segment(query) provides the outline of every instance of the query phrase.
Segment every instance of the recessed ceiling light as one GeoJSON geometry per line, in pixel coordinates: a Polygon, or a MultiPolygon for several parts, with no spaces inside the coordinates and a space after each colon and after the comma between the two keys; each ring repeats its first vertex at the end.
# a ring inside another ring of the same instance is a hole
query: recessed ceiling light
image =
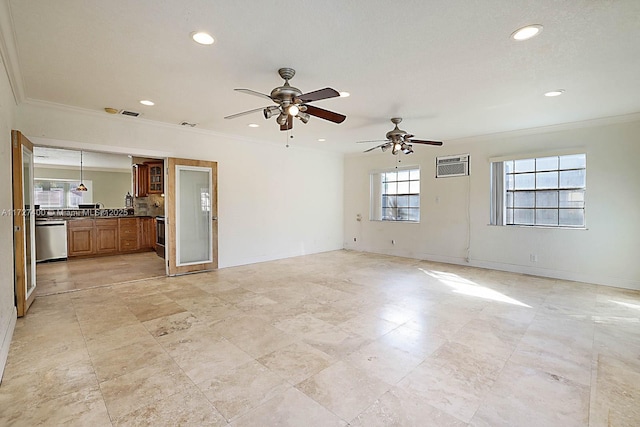
{"type": "Polygon", "coordinates": [[[254,123],[252,123],[248,125],[248,127],[255,128],[259,127],[259,125],[254,123]]]}
{"type": "Polygon", "coordinates": [[[512,33],[511,36],[514,40],[521,41],[529,39],[537,35],[539,35],[543,28],[543,26],[538,24],[532,24],[534,25],[529,25],[521,28],[512,33]]]}
{"type": "Polygon", "coordinates": [[[143,105],[149,106],[153,106],[156,104],[153,101],[149,100],[140,100],[142,101],[138,101],[143,105]]]}
{"type": "Polygon", "coordinates": [[[214,43],[214,39],[212,36],[205,32],[195,32],[191,34],[192,39],[196,42],[203,45],[210,45],[214,43]]]}
{"type": "Polygon", "coordinates": [[[349,97],[350,95],[350,93],[345,91],[341,91],[340,94],[341,97],[349,97]]]}
{"type": "Polygon", "coordinates": [[[564,89],[557,89],[559,90],[550,91],[545,93],[544,95],[548,97],[554,97],[562,95],[565,91],[564,89]]]}
{"type": "Polygon", "coordinates": [[[320,138],[319,137],[318,142],[324,142],[327,140],[324,138],[320,138]]]}
{"type": "Polygon", "coordinates": [[[105,112],[106,112],[110,114],[116,114],[120,111],[117,109],[109,107],[106,107],[104,108],[105,112]]]}

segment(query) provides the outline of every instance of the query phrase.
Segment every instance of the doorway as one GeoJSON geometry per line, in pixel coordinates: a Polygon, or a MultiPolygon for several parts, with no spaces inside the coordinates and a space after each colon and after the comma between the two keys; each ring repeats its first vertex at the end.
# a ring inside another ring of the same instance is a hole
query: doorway
{"type": "MultiPolygon", "coordinates": [[[[166,220],[166,224],[163,228],[166,236],[166,259],[160,257],[151,251],[138,253],[69,259],[62,261],[50,261],[38,263],[34,268],[33,279],[37,277],[39,288],[31,294],[32,302],[35,297],[121,283],[215,269],[218,265],[217,242],[217,163],[197,160],[182,159],[150,155],[164,161],[164,174],[166,178],[166,207],[162,220],[166,220]],[[209,236],[205,240],[198,243],[198,249],[208,248],[204,257],[196,256],[188,260],[194,253],[189,254],[193,241],[193,226],[198,227],[197,236],[209,236]],[[182,230],[176,219],[181,211],[183,221],[188,213],[200,212],[200,221],[184,220],[182,230]],[[208,178],[208,184],[203,187],[198,176],[204,173],[208,178]],[[175,185],[180,181],[182,175],[182,190],[175,185]],[[187,194],[189,189],[195,189],[196,193],[187,194]],[[207,225],[209,229],[207,233],[201,234],[207,225]],[[176,206],[176,200],[182,207],[176,206]],[[169,208],[171,202],[173,207],[169,208]]],[[[45,141],[36,137],[36,147],[55,149],[45,141]]],[[[125,149],[120,152],[103,152],[104,154],[127,156],[125,149]]],[[[61,148],[79,153],[80,148],[61,148]]],[[[132,192],[135,188],[135,183],[130,177],[128,182],[132,183],[132,192]]],[[[87,154],[92,151],[84,151],[86,162],[87,154]]],[[[134,156],[129,156],[129,160],[135,160],[134,156]]],[[[77,174],[82,171],[78,167],[77,174]]],[[[85,168],[85,182],[87,177],[85,168]]]]}

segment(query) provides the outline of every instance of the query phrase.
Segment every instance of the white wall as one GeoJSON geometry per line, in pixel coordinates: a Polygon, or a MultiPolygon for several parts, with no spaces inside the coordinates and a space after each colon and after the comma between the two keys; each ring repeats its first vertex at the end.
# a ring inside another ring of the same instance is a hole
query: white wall
{"type": "Polygon", "coordinates": [[[404,165],[421,165],[421,220],[419,224],[388,223],[369,221],[369,171],[380,168],[393,167],[395,158],[389,152],[369,155],[354,155],[346,157],[344,186],[345,202],[345,248],[505,270],[635,289],[640,289],[640,262],[636,259],[640,251],[640,166],[640,118],[638,115],[551,128],[524,131],[446,142],[443,147],[417,146],[413,155],[400,157],[404,165]],[[559,150],[574,149],[587,154],[586,230],[523,228],[489,226],[490,158],[526,153],[534,156],[559,150]],[[435,156],[470,153],[470,177],[435,178],[435,156]],[[530,261],[530,254],[536,254],[538,259],[535,263],[530,261]],[[356,214],[362,214],[362,221],[356,221],[356,214]]]}
{"type": "Polygon", "coordinates": [[[219,267],[225,267],[339,249],[343,246],[343,155],[310,149],[248,141],[175,125],[165,125],[134,118],[24,102],[18,107],[16,126],[37,145],[39,142],[61,147],[113,152],[154,157],[170,156],[214,161],[218,163],[219,267]]]}
{"type": "MultiPolygon", "coordinates": [[[[0,215],[0,380],[2,376],[16,319],[16,314],[14,300],[13,238],[13,219],[11,215],[0,215]]],[[[11,184],[12,180],[11,155],[11,133],[14,123],[16,105],[3,64],[0,63],[0,184],[0,211],[12,209],[12,191],[11,184]]]]}

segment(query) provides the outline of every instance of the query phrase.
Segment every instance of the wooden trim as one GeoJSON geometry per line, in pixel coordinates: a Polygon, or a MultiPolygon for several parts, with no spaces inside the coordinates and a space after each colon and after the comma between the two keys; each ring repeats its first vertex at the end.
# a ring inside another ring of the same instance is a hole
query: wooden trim
{"type": "Polygon", "coordinates": [[[217,183],[217,162],[198,160],[172,158],[168,158],[167,163],[167,171],[168,177],[165,183],[165,201],[167,208],[167,234],[166,238],[168,266],[170,276],[195,272],[212,270],[218,268],[218,204],[217,200],[218,196],[217,183]],[[177,259],[176,246],[176,173],[175,173],[177,165],[211,168],[212,186],[211,203],[212,217],[216,219],[212,221],[212,262],[179,267],[175,264],[177,259]]]}
{"type": "MultiPolygon", "coordinates": [[[[30,295],[27,299],[26,290],[26,269],[25,248],[26,244],[25,239],[25,218],[21,213],[24,208],[23,185],[22,154],[22,147],[25,146],[33,153],[33,145],[20,131],[12,130],[12,173],[13,203],[14,213],[13,218],[14,234],[14,268],[15,272],[14,285],[14,290],[16,297],[16,302],[17,316],[21,317],[25,315],[30,305],[35,299],[35,289],[30,295]]],[[[31,225],[35,227],[35,223],[31,225]]],[[[34,258],[32,262],[36,262],[34,258]]]]}

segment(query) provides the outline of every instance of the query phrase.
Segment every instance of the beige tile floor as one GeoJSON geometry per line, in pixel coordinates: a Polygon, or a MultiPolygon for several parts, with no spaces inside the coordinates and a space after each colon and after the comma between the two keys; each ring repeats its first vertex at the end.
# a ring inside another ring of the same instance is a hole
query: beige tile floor
{"type": "Polygon", "coordinates": [[[0,425],[157,426],[466,426],[640,426],[640,292],[544,278],[356,252],[337,251],[174,278],[159,278],[37,298],[28,316],[18,320],[0,392],[0,425]]]}
{"type": "Polygon", "coordinates": [[[37,296],[42,296],[82,289],[86,289],[110,284],[152,278],[166,275],[164,260],[154,252],[146,252],[88,258],[74,258],[64,261],[41,262],[36,264],[37,296]]]}

